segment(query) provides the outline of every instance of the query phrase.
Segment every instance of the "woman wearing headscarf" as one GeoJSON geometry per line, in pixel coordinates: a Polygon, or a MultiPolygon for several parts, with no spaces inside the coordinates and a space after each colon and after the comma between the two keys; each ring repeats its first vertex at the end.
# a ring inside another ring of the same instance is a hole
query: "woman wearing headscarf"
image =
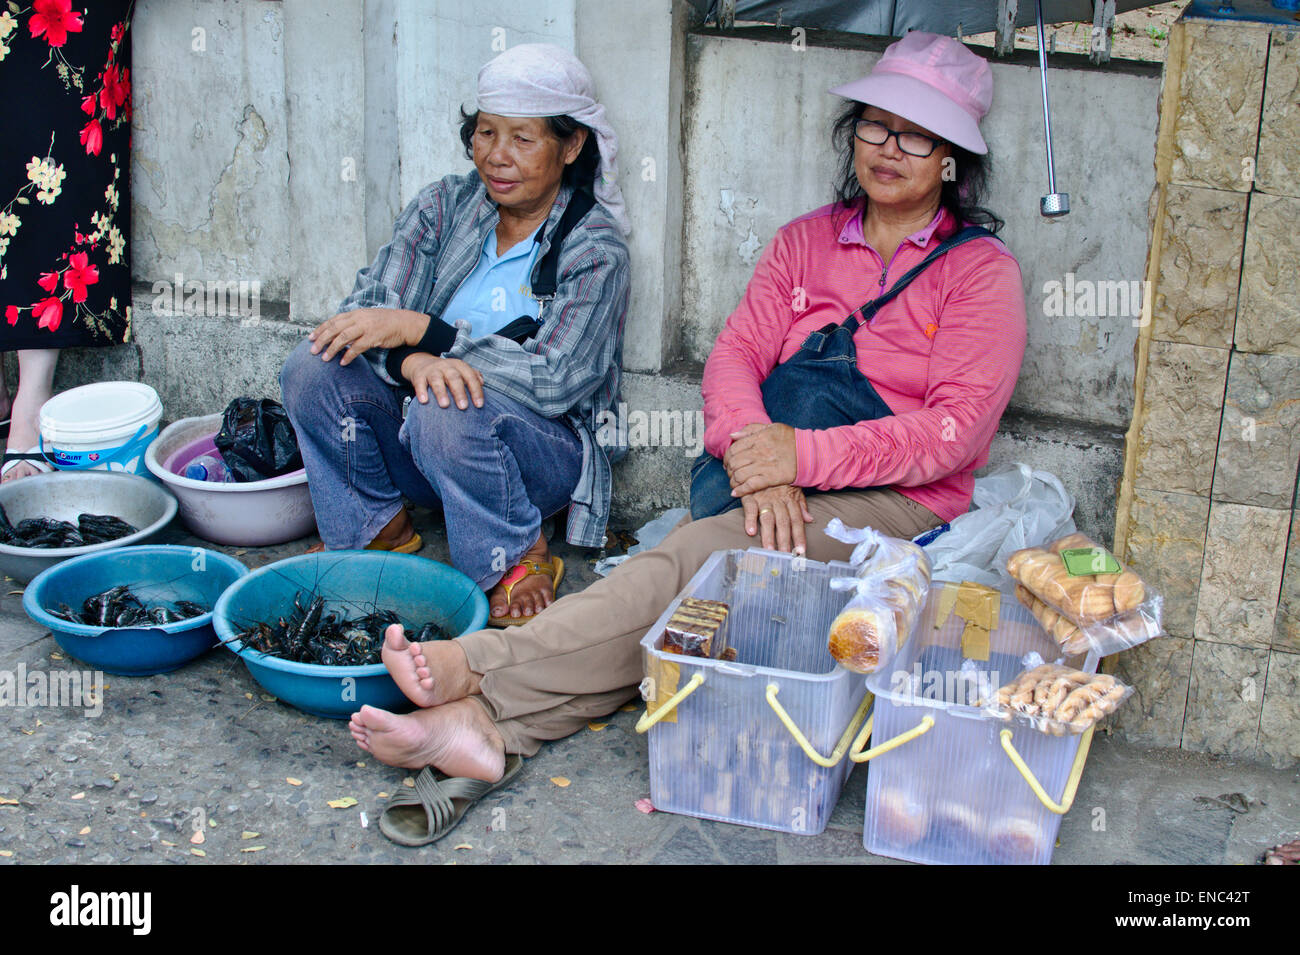
{"type": "Polygon", "coordinates": [[[564,565],[550,556],[541,527],[543,519],[568,506],[567,540],[579,546],[599,546],[607,521],[611,488],[610,461],[596,440],[597,418],[617,401],[629,278],[626,216],[616,180],[617,143],[584,65],[569,52],[548,44],[526,44],[501,53],[479,72],[476,110],[463,115],[461,137],[476,172],[447,177],[424,188],[399,216],[392,239],[359,275],[336,315],[316,328],[289,358],[280,377],[285,404],[299,437],[323,546],[332,549],[368,548],[413,552],[422,546],[402,499],[443,510],[452,562],[489,592],[493,624],[520,624],[552,602],[564,565]],[[403,420],[403,395],[414,397],[403,420]]]}
{"type": "Polygon", "coordinates": [[[383,657],[396,682],[421,709],[401,716],[364,706],[351,720],[357,744],[389,765],[435,768],[468,779],[439,782],[428,772],[419,773],[416,792],[380,821],[441,833],[456,815],[441,808],[449,790],[458,810],[547,741],[567,736],[634,697],[643,674],[640,640],[713,551],[759,544],[825,561],[849,559],[851,547],[821,533],[831,519],[910,539],[968,510],[975,470],[982,466],[1018,376],[1026,339],[1025,304],[1019,265],[993,233],[1002,223],[979,206],[988,169],[980,123],[992,100],[989,64],[952,38],[914,32],[889,47],[868,76],[831,91],[848,100],[833,130],[842,170],[836,201],[784,225],[765,249],[738,308],[731,314],[704,369],[705,454],[692,470],[692,520],[581,593],[568,595],[518,632],[480,631],[449,641],[411,645],[390,627],[383,657]]]}

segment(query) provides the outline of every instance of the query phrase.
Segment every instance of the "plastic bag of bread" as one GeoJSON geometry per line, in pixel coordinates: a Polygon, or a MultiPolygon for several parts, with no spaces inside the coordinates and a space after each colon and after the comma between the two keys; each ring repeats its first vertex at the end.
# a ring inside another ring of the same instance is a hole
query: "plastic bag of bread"
{"type": "Polygon", "coordinates": [[[1136,573],[1122,565],[1111,553],[1078,532],[1041,547],[1026,548],[1012,553],[1005,568],[1018,583],[1017,596],[1070,655],[1092,649],[1104,656],[1137,645],[1162,634],[1162,599],[1136,573]]]}
{"type": "MultiPolygon", "coordinates": [[[[897,651],[900,642],[899,617],[900,607],[905,609],[909,599],[904,591],[896,590],[891,603],[870,592],[874,585],[859,589],[832,623],[828,639],[828,651],[839,664],[857,673],[868,674],[887,664],[897,651]]],[[[830,584],[833,590],[857,589],[862,582],[860,578],[834,578],[830,584]]]]}
{"type": "Polygon", "coordinates": [[[871,673],[888,663],[911,632],[919,616],[929,590],[931,569],[929,561],[923,550],[912,542],[886,536],[871,528],[850,529],[837,519],[831,519],[825,531],[831,538],[856,545],[849,562],[854,567],[855,577],[834,579],[829,583],[833,590],[853,590],[854,594],[844,609],[833,621],[828,639],[828,649],[835,660],[854,672],[871,673]]]}
{"type": "Polygon", "coordinates": [[[853,529],[848,527],[834,517],[823,531],[835,540],[856,545],[849,561],[858,577],[879,576],[893,580],[917,592],[922,602],[928,591],[932,570],[930,561],[923,548],[911,541],[889,537],[872,528],[853,529]]]}
{"type": "Polygon", "coordinates": [[[1018,716],[1026,718],[1038,731],[1057,736],[1082,733],[1118,708],[1134,689],[1106,673],[1088,673],[1058,664],[1043,664],[1024,671],[1014,680],[997,691],[989,705],[991,710],[1003,717],[1018,716]]]}

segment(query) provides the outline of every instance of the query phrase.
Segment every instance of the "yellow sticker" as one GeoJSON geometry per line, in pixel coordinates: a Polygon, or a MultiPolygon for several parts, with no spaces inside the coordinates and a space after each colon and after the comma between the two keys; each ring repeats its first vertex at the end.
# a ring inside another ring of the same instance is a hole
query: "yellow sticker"
{"type": "Polygon", "coordinates": [[[961,653],[964,658],[982,661],[988,661],[990,654],[990,644],[989,631],[972,621],[967,621],[961,639],[961,653]]]}
{"type": "MultiPolygon", "coordinates": [[[[680,666],[676,663],[665,660],[652,650],[647,651],[646,672],[650,683],[648,687],[647,712],[652,715],[670,698],[677,692],[680,678],[680,666]]],[[[677,723],[677,713],[675,708],[663,718],[662,722],[677,723]]]]}
{"type": "Polygon", "coordinates": [[[949,618],[956,602],[958,587],[950,583],[944,583],[938,596],[934,626],[936,630],[941,629],[949,618]]]}
{"type": "Polygon", "coordinates": [[[1000,597],[999,592],[986,586],[966,581],[957,588],[956,603],[953,611],[960,617],[987,631],[995,629],[999,609],[1000,597]]]}

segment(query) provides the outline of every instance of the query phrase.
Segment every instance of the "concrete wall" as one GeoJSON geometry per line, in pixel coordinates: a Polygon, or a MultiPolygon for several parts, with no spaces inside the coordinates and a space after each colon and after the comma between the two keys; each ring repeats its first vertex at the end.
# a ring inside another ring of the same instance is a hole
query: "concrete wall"
{"type": "MultiPolygon", "coordinates": [[[[161,392],[169,419],[214,411],[241,392],[277,395],[279,365],[307,327],[330,315],[360,268],[388,238],[397,212],[426,182],[470,169],[456,134],[461,105],[472,105],[476,71],[504,45],[545,40],[573,49],[588,65],[621,138],[620,179],[632,221],[633,288],[624,351],[630,409],[698,410],[698,369],[724,319],[734,306],[763,245],[783,222],[830,199],[829,120],[838,102],[825,89],[869,70],[882,42],[810,31],[800,51],[784,29],[691,33],[686,4],[672,0],[540,0],[534,3],[456,0],[138,0],[135,24],[136,98],[133,163],[134,342],[120,348],[70,352],[60,365],[59,387],[110,377],[148,380],[161,392]],[[257,314],[175,313],[165,306],[178,282],[256,281],[260,290],[257,314]]],[[[1077,58],[1055,57],[1052,77],[1058,181],[1071,194],[1075,212],[1057,224],[1038,218],[1037,199],[1046,190],[1036,72],[1026,59],[995,62],[995,104],[985,128],[996,161],[991,206],[1008,221],[1005,237],[1024,267],[1030,315],[1030,349],[1009,416],[993,450],[994,462],[1018,457],[1059,474],[1080,500],[1080,524],[1109,540],[1121,454],[1120,433],[1130,418],[1134,331],[1130,318],[1050,318],[1042,313],[1042,285],[1074,271],[1081,280],[1141,279],[1159,76],[1149,67],[1084,68],[1077,58]]],[[[616,471],[616,509],[626,522],[686,499],[687,456],[681,447],[638,449],[616,471]]]]}

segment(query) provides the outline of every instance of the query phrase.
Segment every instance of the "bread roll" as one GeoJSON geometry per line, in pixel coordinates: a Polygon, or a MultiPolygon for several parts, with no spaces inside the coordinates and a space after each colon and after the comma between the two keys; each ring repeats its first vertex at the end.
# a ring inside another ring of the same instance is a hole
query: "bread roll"
{"type": "Polygon", "coordinates": [[[1046,847],[1046,834],[1042,826],[1037,820],[1026,815],[1009,817],[999,821],[992,829],[989,842],[989,850],[994,859],[1001,864],[1028,864],[1033,862],[1046,847]]]}
{"type": "Polygon", "coordinates": [[[848,607],[837,616],[832,624],[828,640],[828,649],[834,659],[849,670],[865,674],[875,672],[880,663],[881,646],[889,647],[891,654],[897,645],[897,626],[893,610],[877,601],[871,606],[848,607]]]}
{"type": "Polygon", "coordinates": [[[885,842],[899,848],[911,846],[925,836],[929,826],[929,818],[925,804],[912,793],[899,789],[888,789],[881,793],[874,805],[877,835],[885,842]]]}

